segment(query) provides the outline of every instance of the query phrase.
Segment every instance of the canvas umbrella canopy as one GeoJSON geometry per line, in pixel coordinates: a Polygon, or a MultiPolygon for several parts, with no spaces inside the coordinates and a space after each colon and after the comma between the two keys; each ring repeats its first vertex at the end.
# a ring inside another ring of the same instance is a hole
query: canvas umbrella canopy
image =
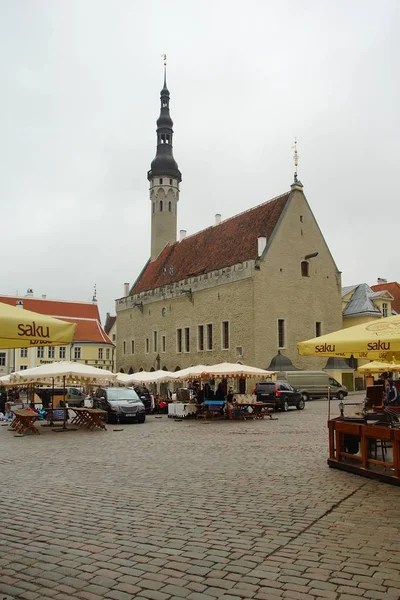
{"type": "Polygon", "coordinates": [[[29,347],[34,346],[59,345],[69,344],[73,338],[77,324],[64,321],[45,315],[38,314],[19,307],[12,306],[4,303],[0,303],[0,348],[4,349],[29,347]]]}
{"type": "Polygon", "coordinates": [[[197,379],[201,379],[206,370],[210,368],[209,366],[201,365],[196,365],[198,366],[193,366],[174,372],[172,379],[176,381],[188,381],[197,379]]]}
{"type": "Polygon", "coordinates": [[[77,384],[83,384],[88,385],[92,384],[103,385],[107,385],[115,380],[116,374],[110,371],[75,362],[63,361],[41,365],[33,368],[19,371],[11,375],[11,381],[17,384],[42,382],[40,383],[77,384]]]}
{"type": "MultiPolygon", "coordinates": [[[[376,361],[374,361],[361,366],[357,370],[364,373],[378,373],[389,372],[400,371],[400,364],[394,363],[387,363],[376,361]]],[[[1,382],[1,377],[0,380],[1,382]]]]}
{"type": "Polygon", "coordinates": [[[203,376],[211,377],[236,378],[270,377],[275,373],[275,372],[262,369],[237,363],[230,363],[225,362],[210,366],[206,366],[203,376]]]}
{"type": "Polygon", "coordinates": [[[353,357],[359,359],[369,358],[384,361],[400,361],[400,315],[393,316],[372,321],[344,329],[302,342],[297,343],[299,354],[307,356],[326,356],[353,357]]]}
{"type": "Polygon", "coordinates": [[[116,381],[125,385],[136,384],[142,384],[161,383],[170,381],[174,379],[174,373],[168,371],[160,370],[156,370],[158,371],[148,372],[142,371],[137,373],[131,374],[127,374],[119,373],[116,377],[116,381]]]}

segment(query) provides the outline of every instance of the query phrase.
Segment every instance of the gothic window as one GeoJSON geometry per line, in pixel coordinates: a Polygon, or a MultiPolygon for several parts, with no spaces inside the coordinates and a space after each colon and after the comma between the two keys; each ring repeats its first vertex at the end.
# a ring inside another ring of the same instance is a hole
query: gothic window
{"type": "Polygon", "coordinates": [[[162,185],[163,183],[163,179],[161,178],[159,178],[159,184],[162,185]]]}
{"type": "Polygon", "coordinates": [[[160,212],[164,211],[163,210],[163,201],[160,201],[160,205],[159,203],[160,208],[160,212]]]}
{"type": "Polygon", "coordinates": [[[161,137],[161,143],[164,144],[165,142],[165,134],[162,134],[161,137]]]}
{"type": "Polygon", "coordinates": [[[168,144],[169,144],[170,139],[168,133],[165,137],[165,143],[168,144]]]}
{"type": "Polygon", "coordinates": [[[301,275],[304,277],[309,277],[309,263],[306,261],[302,261],[301,264],[301,275]]]}
{"type": "Polygon", "coordinates": [[[172,206],[171,201],[169,201],[168,206],[169,212],[172,212],[172,206]]]}

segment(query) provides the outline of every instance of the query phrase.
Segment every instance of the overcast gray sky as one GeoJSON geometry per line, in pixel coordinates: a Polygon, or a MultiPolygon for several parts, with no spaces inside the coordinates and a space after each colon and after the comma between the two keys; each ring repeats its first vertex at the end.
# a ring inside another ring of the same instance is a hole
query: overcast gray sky
{"type": "Polygon", "coordinates": [[[106,311],[114,312],[114,299],[123,295],[123,282],[133,282],[150,253],[150,205],[146,175],[156,151],[155,122],[159,113],[159,93],[162,86],[162,52],[168,54],[168,84],[171,94],[171,115],[174,121],[174,154],[183,175],[177,227],[193,233],[213,223],[216,211],[226,218],[287,191],[293,179],[292,142],[297,135],[300,158],[299,173],[307,197],[341,272],[344,285],[362,282],[373,284],[378,276],[400,281],[399,240],[399,46],[400,1],[394,0],[204,0],[0,0],[0,48],[1,54],[0,137],[1,294],[24,294],[28,286],[50,298],[91,301],[95,283],[103,320],[106,311]]]}

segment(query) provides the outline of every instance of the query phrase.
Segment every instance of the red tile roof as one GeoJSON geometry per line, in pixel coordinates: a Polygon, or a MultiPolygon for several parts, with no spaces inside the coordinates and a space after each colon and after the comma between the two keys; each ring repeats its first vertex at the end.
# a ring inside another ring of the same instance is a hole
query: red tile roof
{"type": "Polygon", "coordinates": [[[387,290],[394,298],[391,304],[392,308],[396,313],[400,313],[400,284],[397,282],[387,282],[389,283],[384,283],[370,286],[373,291],[382,291],[387,290]]]}
{"type": "Polygon", "coordinates": [[[135,294],[173,283],[184,279],[213,271],[249,260],[255,260],[258,256],[258,237],[270,237],[288,200],[290,192],[280,196],[226,220],[219,224],[208,228],[171,245],[166,246],[157,259],[148,263],[135,283],[130,293],[135,294]]]}
{"type": "Polygon", "coordinates": [[[17,302],[23,302],[23,308],[37,313],[54,317],[67,321],[76,323],[77,326],[74,337],[74,342],[81,342],[104,343],[113,344],[104,331],[100,323],[100,318],[97,304],[77,302],[57,301],[44,299],[6,296],[0,296],[0,302],[15,306],[17,302]]]}
{"type": "Polygon", "coordinates": [[[110,316],[108,313],[107,316],[106,321],[104,327],[104,331],[107,333],[105,334],[109,334],[112,328],[116,321],[117,316],[110,316]]]}

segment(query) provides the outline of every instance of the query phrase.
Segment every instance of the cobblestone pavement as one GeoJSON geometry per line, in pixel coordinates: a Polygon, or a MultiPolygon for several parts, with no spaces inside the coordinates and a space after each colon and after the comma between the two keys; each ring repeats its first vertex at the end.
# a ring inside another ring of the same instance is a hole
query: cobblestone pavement
{"type": "Polygon", "coordinates": [[[1,476],[0,575],[0,599],[21,598],[32,600],[40,598],[98,600],[105,598],[119,600],[172,600],[305,599],[356,600],[360,598],[394,600],[400,596],[400,488],[327,468],[326,401],[313,401],[302,411],[291,410],[286,414],[277,413],[278,420],[220,422],[180,421],[150,417],[144,425],[108,426],[108,431],[55,433],[43,428],[41,436],[16,437],[4,427],[0,427],[1,476]]]}

